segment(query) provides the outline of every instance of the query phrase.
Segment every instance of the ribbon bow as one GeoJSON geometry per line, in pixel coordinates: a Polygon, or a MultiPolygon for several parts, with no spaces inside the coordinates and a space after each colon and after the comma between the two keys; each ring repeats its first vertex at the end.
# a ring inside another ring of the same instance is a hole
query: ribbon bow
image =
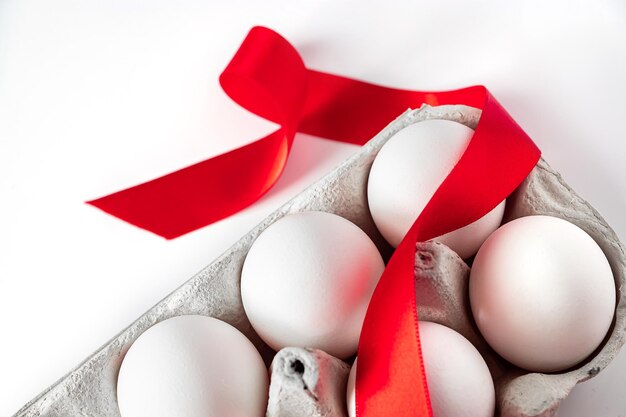
{"type": "Polygon", "coordinates": [[[433,417],[420,347],[413,272],[416,242],[430,239],[472,223],[490,211],[516,188],[530,172],[540,157],[540,151],[484,86],[475,86],[447,92],[421,92],[389,88],[306,68],[296,49],[276,32],[264,27],[253,27],[220,77],[221,86],[232,99],[253,113],[279,124],[280,128],[269,135],[247,145],[164,176],[92,201],[87,202],[123,220],[169,239],[177,237],[217,221],[237,212],[256,201],[273,186],[284,169],[296,132],[362,145],[404,110],[422,105],[463,104],[482,109],[482,115],[468,147],[460,160],[440,186],[393,254],[372,297],[364,322],[358,348],[359,363],[356,381],[356,414],[361,417],[433,417]]]}

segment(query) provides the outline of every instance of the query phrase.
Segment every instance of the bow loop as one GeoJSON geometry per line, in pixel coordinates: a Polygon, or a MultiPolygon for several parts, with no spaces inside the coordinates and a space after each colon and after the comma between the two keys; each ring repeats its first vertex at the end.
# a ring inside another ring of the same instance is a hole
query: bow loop
{"type": "Polygon", "coordinates": [[[307,71],[300,56],[293,46],[277,33],[267,28],[257,26],[251,29],[233,58],[220,76],[220,83],[227,94],[237,103],[253,113],[286,127],[288,131],[295,132],[307,93],[307,71]]]}

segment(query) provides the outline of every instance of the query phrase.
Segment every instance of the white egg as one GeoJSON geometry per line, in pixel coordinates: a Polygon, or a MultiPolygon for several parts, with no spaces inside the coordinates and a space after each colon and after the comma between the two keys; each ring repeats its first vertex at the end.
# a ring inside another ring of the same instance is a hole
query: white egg
{"type": "MultiPolygon", "coordinates": [[[[373,218],[380,232],[391,245],[396,247],[410,228],[440,185],[460,159],[469,144],[474,132],[471,128],[457,122],[445,120],[426,120],[405,127],[393,136],[380,150],[373,163],[369,176],[367,190],[369,207],[373,218]]],[[[475,222],[434,239],[445,244],[458,253],[464,259],[474,255],[486,238],[500,225],[504,213],[505,201],[502,201],[499,205],[475,222]]]]}
{"type": "MultiPolygon", "coordinates": [[[[442,325],[430,322],[419,322],[419,329],[422,353],[430,399],[434,417],[493,417],[495,408],[495,392],[492,378],[484,359],[472,344],[460,334],[449,328],[442,325]]],[[[346,397],[349,417],[355,417],[355,385],[357,362],[355,359],[349,377],[346,397]]]]}
{"type": "Polygon", "coordinates": [[[245,416],[252,417],[265,416],[268,393],[268,372],[256,348],[243,334],[227,323],[210,317],[192,315],[172,318],[159,323],[145,331],[131,346],[122,363],[117,382],[117,396],[121,417],[170,417],[174,416],[199,417],[245,416]]]}
{"type": "Polygon", "coordinates": [[[590,355],[603,340],[612,322],[616,300],[614,278],[608,261],[601,249],[587,233],[570,222],[551,216],[527,216],[507,223],[491,235],[480,249],[473,263],[470,279],[470,298],[473,315],[483,336],[496,352],[515,365],[529,370],[546,372],[559,371],[575,365],[590,355]]]}
{"type": "Polygon", "coordinates": [[[375,287],[384,269],[384,263],[375,245],[359,227],[340,216],[323,212],[303,212],[285,216],[269,226],[254,242],[244,262],[241,279],[241,289],[243,305],[250,322],[261,338],[276,351],[286,346],[319,348],[339,358],[345,358],[356,353],[360,332],[368,304],[375,287]]]}

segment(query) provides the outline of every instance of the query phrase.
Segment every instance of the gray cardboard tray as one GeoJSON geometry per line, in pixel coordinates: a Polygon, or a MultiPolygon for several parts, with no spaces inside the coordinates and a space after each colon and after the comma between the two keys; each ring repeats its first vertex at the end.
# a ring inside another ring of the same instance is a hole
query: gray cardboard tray
{"type": "MultiPolygon", "coordinates": [[[[124,355],[137,336],[156,323],[178,315],[197,314],[215,317],[232,324],[252,340],[269,364],[274,354],[256,335],[244,313],[239,292],[239,277],[244,259],[253,241],[269,225],[286,214],[310,210],[333,212],[350,220],[359,226],[372,238],[385,257],[392,252],[376,229],[368,209],[366,194],[366,185],[370,167],[379,149],[395,133],[407,125],[426,119],[445,119],[457,121],[474,128],[480,117],[480,110],[461,105],[432,107],[424,105],[419,109],[406,111],[342,164],[271,214],[219,257],[109,341],[88,358],[17,412],[14,417],[119,417],[116,399],[116,379],[124,355]]],[[[616,280],[617,306],[614,322],[604,342],[592,356],[574,369],[554,374],[529,373],[506,363],[488,348],[473,326],[466,298],[468,266],[445,246],[433,243],[417,244],[416,289],[420,318],[440,322],[458,330],[475,344],[487,360],[496,384],[498,417],[554,416],[560,403],[577,383],[593,377],[613,359],[625,341],[626,319],[626,298],[623,289],[626,278],[626,257],[624,248],[615,233],[589,204],[576,194],[554,170],[542,159],[524,182],[508,199],[505,221],[532,214],[545,214],[564,218],[585,230],[596,240],[608,258],[616,280]]],[[[342,416],[348,365],[319,351],[289,348],[280,352],[275,362],[288,363],[292,360],[305,364],[304,371],[295,373],[290,366],[272,366],[272,386],[290,386],[280,390],[270,388],[268,417],[289,416],[309,417],[326,416],[342,416]]]]}

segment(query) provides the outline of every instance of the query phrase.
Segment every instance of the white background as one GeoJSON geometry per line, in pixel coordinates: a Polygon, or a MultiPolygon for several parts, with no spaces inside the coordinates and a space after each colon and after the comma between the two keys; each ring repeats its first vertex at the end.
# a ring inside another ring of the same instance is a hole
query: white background
{"type": "MultiPolygon", "coordinates": [[[[349,1],[202,1],[0,0],[0,415],[9,415],[85,358],[107,340],[218,255],[272,210],[355,151],[356,147],[304,136],[298,137],[284,175],[266,198],[234,217],[169,242],[110,217],[83,202],[153,178],[251,141],[272,130],[272,125],[249,114],[228,99],[218,86],[218,77],[250,27],[261,23],[279,31],[297,46],[309,67],[401,88],[446,89],[484,82],[543,150],[545,158],[562,173],[569,183],[598,209],[626,241],[626,174],[621,164],[626,156],[624,120],[626,113],[626,6],[623,1],[484,2],[444,1],[385,2],[349,1]]],[[[626,355],[624,351],[604,372],[590,382],[578,386],[562,406],[559,417],[620,416],[626,415],[626,355]]]]}

